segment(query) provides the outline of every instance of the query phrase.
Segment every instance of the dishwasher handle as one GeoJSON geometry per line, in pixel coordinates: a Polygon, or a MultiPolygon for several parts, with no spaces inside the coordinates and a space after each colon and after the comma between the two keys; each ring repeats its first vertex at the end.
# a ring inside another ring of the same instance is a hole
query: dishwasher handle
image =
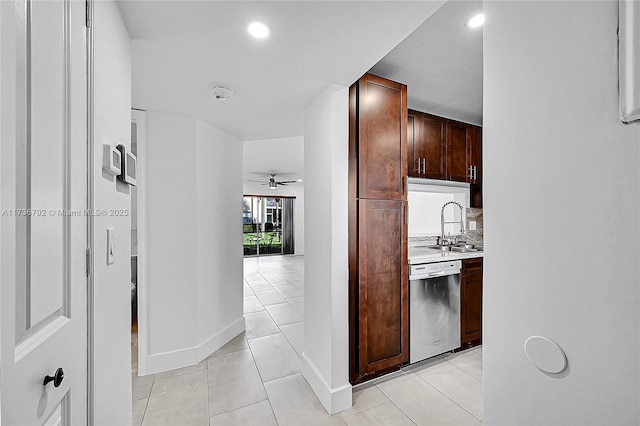
{"type": "Polygon", "coordinates": [[[460,270],[449,270],[445,271],[441,271],[422,273],[412,275],[408,278],[411,280],[415,280],[433,278],[460,274],[460,270]]]}

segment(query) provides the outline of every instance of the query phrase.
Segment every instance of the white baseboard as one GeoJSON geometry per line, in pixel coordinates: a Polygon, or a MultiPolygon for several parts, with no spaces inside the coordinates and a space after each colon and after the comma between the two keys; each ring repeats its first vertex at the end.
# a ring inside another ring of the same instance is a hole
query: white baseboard
{"type": "Polygon", "coordinates": [[[139,370],[139,375],[147,375],[184,367],[197,364],[197,347],[190,347],[182,349],[154,354],[147,357],[144,371],[139,370]]]}
{"type": "Polygon", "coordinates": [[[352,388],[351,384],[347,382],[346,384],[336,388],[331,388],[320,374],[315,365],[303,353],[302,358],[302,373],[305,378],[325,408],[331,415],[336,414],[352,406],[352,388]]]}
{"type": "Polygon", "coordinates": [[[245,320],[244,316],[239,319],[228,326],[224,329],[207,339],[198,346],[198,363],[212,354],[245,330],[245,320]]]}
{"type": "Polygon", "coordinates": [[[209,356],[245,330],[245,322],[244,317],[242,317],[207,339],[199,345],[178,350],[154,354],[148,357],[145,364],[145,371],[140,371],[139,374],[144,375],[152,374],[179,368],[195,365],[209,356]]]}

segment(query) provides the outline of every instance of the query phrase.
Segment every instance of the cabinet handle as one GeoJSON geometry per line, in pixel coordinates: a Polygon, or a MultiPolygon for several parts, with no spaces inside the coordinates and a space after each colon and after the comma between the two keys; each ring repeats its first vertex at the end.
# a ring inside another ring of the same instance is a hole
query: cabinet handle
{"type": "Polygon", "coordinates": [[[473,176],[474,184],[477,180],[477,166],[474,165],[473,168],[473,176]]]}
{"type": "Polygon", "coordinates": [[[468,178],[471,180],[473,180],[473,166],[469,166],[468,170],[469,174],[468,172],[468,178]]]}
{"type": "Polygon", "coordinates": [[[417,167],[414,166],[414,170],[418,169],[417,170],[418,176],[420,173],[420,159],[416,159],[415,162],[417,165],[417,167]]]}
{"type": "Polygon", "coordinates": [[[422,165],[423,173],[426,174],[426,160],[424,157],[422,160],[422,165]]]}

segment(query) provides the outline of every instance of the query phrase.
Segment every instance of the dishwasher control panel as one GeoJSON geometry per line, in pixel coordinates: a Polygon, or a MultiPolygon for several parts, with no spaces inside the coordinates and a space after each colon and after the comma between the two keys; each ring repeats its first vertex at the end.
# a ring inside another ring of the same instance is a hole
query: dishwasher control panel
{"type": "Polygon", "coordinates": [[[440,262],[423,264],[409,265],[409,280],[414,279],[427,278],[436,275],[451,275],[460,273],[462,263],[459,259],[454,261],[440,262]]]}

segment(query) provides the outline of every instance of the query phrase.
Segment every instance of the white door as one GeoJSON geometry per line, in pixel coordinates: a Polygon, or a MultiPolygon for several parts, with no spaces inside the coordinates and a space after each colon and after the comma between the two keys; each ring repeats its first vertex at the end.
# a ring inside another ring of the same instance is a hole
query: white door
{"type": "Polygon", "coordinates": [[[45,424],[78,425],[87,424],[87,281],[85,261],[87,242],[87,103],[87,36],[84,0],[18,0],[0,2],[0,110],[1,122],[0,163],[1,245],[0,249],[1,355],[1,405],[2,425],[40,425],[45,424]],[[43,384],[46,375],[53,376],[60,367],[64,372],[63,379],[43,384]]]}

